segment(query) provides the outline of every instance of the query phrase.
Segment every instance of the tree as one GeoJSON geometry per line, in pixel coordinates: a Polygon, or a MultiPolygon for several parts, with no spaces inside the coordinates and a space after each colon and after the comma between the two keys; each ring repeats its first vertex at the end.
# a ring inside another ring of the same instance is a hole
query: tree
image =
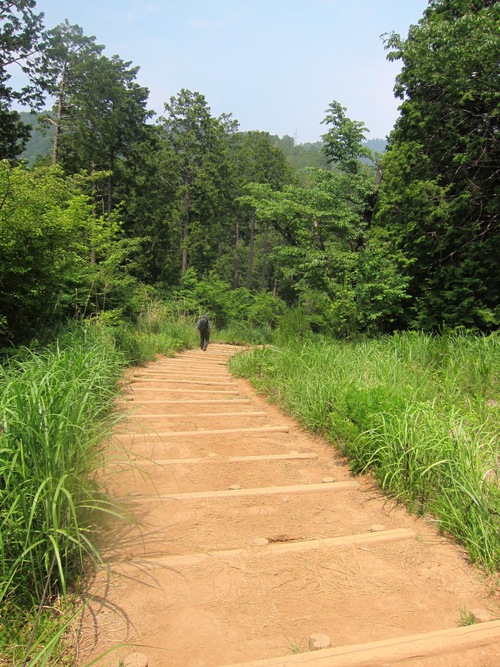
{"type": "Polygon", "coordinates": [[[91,56],[97,57],[101,54],[104,47],[96,44],[94,37],[84,37],[82,28],[77,25],[71,25],[68,20],[44,34],[44,42],[42,46],[42,57],[45,68],[49,75],[48,92],[55,97],[54,114],[45,116],[46,122],[51,124],[54,128],[54,132],[52,156],[52,164],[57,164],[58,159],[59,137],[70,114],[69,100],[77,94],[79,89],[82,66],[91,56]]]}
{"type": "Polygon", "coordinates": [[[401,315],[407,281],[400,271],[405,264],[402,254],[391,246],[384,231],[372,226],[371,211],[379,185],[378,171],[375,166],[360,161],[370,153],[364,145],[364,125],[348,118],[343,107],[334,101],[330,106],[325,122],[335,125],[325,136],[326,148],[331,160],[335,159],[334,170],[316,169],[301,170],[292,183],[284,184],[276,191],[266,182],[248,184],[238,202],[251,210],[257,221],[273,231],[272,242],[268,247],[266,255],[271,263],[279,293],[291,305],[300,304],[316,327],[344,335],[359,331],[377,332],[390,330],[401,315]]]}
{"type": "Polygon", "coordinates": [[[107,186],[103,192],[94,191],[97,200],[101,201],[101,210],[110,213],[113,209],[115,201],[115,186],[118,179],[119,160],[133,158],[135,145],[144,138],[146,120],[152,116],[152,112],[145,110],[149,91],[135,81],[139,67],[131,67],[131,63],[122,61],[117,55],[110,59],[101,55],[90,45],[83,60],[77,58],[72,71],[76,83],[69,88],[67,96],[67,111],[64,130],[60,136],[58,154],[67,172],[74,173],[83,169],[89,172],[108,171],[107,186]]]}
{"type": "Polygon", "coordinates": [[[334,162],[343,171],[355,174],[360,170],[361,165],[360,158],[370,158],[372,153],[363,143],[365,139],[365,135],[368,130],[362,122],[349,119],[345,114],[346,108],[341,106],[339,102],[333,100],[326,111],[326,116],[322,123],[331,126],[327,133],[322,135],[325,144],[323,149],[330,162],[334,162]]]}
{"type": "Polygon", "coordinates": [[[165,115],[160,122],[169,164],[168,178],[173,198],[170,223],[171,228],[177,228],[181,257],[181,274],[186,272],[191,258],[196,261],[198,271],[205,272],[209,269],[221,237],[221,224],[231,198],[231,171],[229,167],[229,147],[228,138],[236,129],[237,124],[227,114],[214,119],[202,94],[182,89],[177,97],[171,97],[170,102],[165,104],[165,115]]]}
{"type": "Polygon", "coordinates": [[[402,257],[389,248],[379,230],[367,233],[364,214],[367,199],[374,190],[373,180],[366,175],[310,169],[300,185],[287,185],[280,191],[273,191],[267,184],[248,184],[245,195],[239,198],[241,204],[253,208],[257,219],[268,224],[278,236],[268,254],[276,276],[279,280],[279,294],[291,304],[300,302],[315,325],[343,336],[360,330],[374,332],[391,329],[392,323],[400,314],[405,294],[406,281],[400,274],[402,257]]]}
{"type": "Polygon", "coordinates": [[[59,166],[39,167],[29,170],[21,166],[13,168],[4,160],[0,166],[0,341],[17,343],[28,339],[42,328],[68,317],[93,316],[106,310],[117,309],[123,312],[131,307],[135,284],[128,271],[128,263],[134,246],[123,237],[120,220],[116,215],[95,217],[92,203],[84,193],[87,187],[83,176],[66,177],[59,166]]]}
{"type": "Polygon", "coordinates": [[[14,102],[30,105],[32,109],[40,108],[43,101],[43,79],[35,58],[43,26],[42,20],[43,14],[37,14],[33,11],[37,3],[33,0],[0,0],[0,159],[14,160],[23,150],[30,135],[29,126],[21,122],[19,113],[10,109],[14,102]],[[18,66],[27,77],[28,82],[21,90],[15,91],[9,83],[11,76],[10,72],[14,66],[18,66]]]}
{"type": "MultiPolygon", "coordinates": [[[[236,147],[233,157],[239,184],[237,196],[242,195],[249,184],[259,184],[268,186],[271,190],[276,191],[282,189],[285,184],[291,181],[291,170],[281,149],[273,145],[270,135],[265,132],[255,132],[240,133],[236,138],[236,147]]],[[[247,236],[248,246],[248,256],[246,285],[247,289],[251,289],[253,282],[256,228],[257,220],[254,207],[250,207],[250,217],[247,236]]],[[[269,249],[269,221],[266,219],[264,233],[261,273],[259,286],[262,290],[267,279],[269,249]]],[[[237,246],[241,236],[241,221],[240,216],[236,216],[235,242],[237,246]]],[[[238,274],[241,267],[235,264],[234,286],[238,287],[238,274]]]]}
{"type": "Polygon", "coordinates": [[[395,93],[401,100],[401,114],[390,137],[390,146],[383,165],[384,178],[378,206],[377,219],[390,233],[396,246],[407,256],[412,302],[406,314],[406,323],[432,329],[444,324],[453,327],[459,325],[487,330],[497,327],[500,322],[500,273],[498,269],[498,252],[500,233],[498,200],[500,184],[500,148],[499,144],[500,88],[498,80],[500,3],[481,0],[431,0],[419,24],[411,27],[406,40],[394,33],[386,38],[389,60],[402,60],[402,70],[396,80],[395,93]]]}
{"type": "Polygon", "coordinates": [[[180,274],[179,251],[179,243],[175,231],[169,223],[174,202],[174,195],[171,176],[174,166],[172,155],[166,150],[159,125],[146,124],[144,140],[134,146],[135,159],[126,161],[121,167],[120,172],[121,186],[123,190],[124,204],[122,211],[127,236],[141,240],[141,261],[136,274],[139,279],[148,284],[175,284],[179,279],[180,274]]]}

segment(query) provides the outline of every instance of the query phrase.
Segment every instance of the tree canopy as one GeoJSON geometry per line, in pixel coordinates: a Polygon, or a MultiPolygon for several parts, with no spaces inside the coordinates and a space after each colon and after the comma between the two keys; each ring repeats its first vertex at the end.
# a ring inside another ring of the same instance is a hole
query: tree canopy
{"type": "MultiPolygon", "coordinates": [[[[45,31],[34,0],[0,1],[0,158],[0,335],[5,343],[32,334],[36,328],[68,316],[85,317],[108,311],[117,316],[134,317],[140,307],[137,295],[142,291],[204,304],[222,323],[228,316],[223,304],[231,303],[230,312],[262,324],[263,314],[274,325],[287,309],[298,309],[313,330],[337,336],[384,333],[403,328],[437,329],[462,326],[485,332],[499,327],[499,119],[500,3],[475,0],[431,0],[418,25],[411,26],[406,39],[394,33],[384,37],[389,59],[402,62],[394,91],[400,102],[400,114],[383,157],[371,151],[364,122],[351,119],[346,108],[334,98],[324,113],[325,132],[320,142],[297,147],[292,136],[279,138],[264,131],[243,132],[229,112],[214,117],[203,93],[184,88],[165,102],[163,116],[156,118],[148,108],[149,91],[138,82],[139,67],[116,56],[105,56],[105,47],[69,21],[45,31]],[[28,166],[18,160],[28,132],[11,105],[16,101],[38,106],[46,94],[52,110],[41,115],[52,149],[28,166]],[[18,63],[28,77],[26,87],[16,91],[10,85],[10,67],[18,63]]],[[[383,152],[384,141],[374,145],[383,152]]]]}
{"type": "Polygon", "coordinates": [[[500,236],[498,197],[500,193],[500,149],[499,142],[500,94],[498,72],[500,57],[500,3],[475,0],[432,0],[418,25],[412,26],[406,40],[395,34],[388,36],[386,42],[390,59],[402,61],[402,70],[396,80],[395,93],[401,100],[401,113],[390,139],[390,149],[384,160],[384,177],[377,220],[389,230],[395,242],[409,260],[410,291],[411,299],[406,317],[408,322],[424,328],[432,328],[442,323],[452,327],[460,325],[484,329],[499,326],[499,290],[498,251],[500,236]]]}
{"type": "Polygon", "coordinates": [[[36,57],[43,27],[42,16],[34,11],[36,4],[35,0],[0,0],[0,159],[12,159],[21,153],[29,137],[29,126],[23,124],[17,111],[12,110],[11,106],[15,102],[26,104],[34,109],[39,108],[43,100],[43,78],[36,57]],[[16,65],[27,76],[27,83],[20,89],[15,89],[11,86],[12,70],[16,65]]]}

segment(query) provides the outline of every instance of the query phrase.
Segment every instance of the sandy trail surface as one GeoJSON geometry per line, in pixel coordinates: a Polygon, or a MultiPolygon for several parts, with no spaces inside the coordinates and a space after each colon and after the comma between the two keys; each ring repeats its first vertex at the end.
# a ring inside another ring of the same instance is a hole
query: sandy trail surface
{"type": "Polygon", "coordinates": [[[79,661],[82,666],[116,646],[120,646],[97,661],[100,666],[180,667],[265,666],[305,664],[317,667],[407,666],[420,667],[499,667],[500,658],[499,596],[456,544],[440,535],[428,520],[417,519],[379,493],[368,476],[353,478],[345,461],[328,443],[303,431],[296,422],[255,392],[247,381],[234,379],[227,370],[227,358],[236,348],[212,343],[206,352],[192,350],[127,372],[124,398],[131,413],[109,446],[104,480],[109,490],[127,505],[135,521],[118,525],[106,535],[105,565],[88,584],[89,603],[79,633],[79,661]],[[479,622],[463,627],[464,615],[479,622]]]}

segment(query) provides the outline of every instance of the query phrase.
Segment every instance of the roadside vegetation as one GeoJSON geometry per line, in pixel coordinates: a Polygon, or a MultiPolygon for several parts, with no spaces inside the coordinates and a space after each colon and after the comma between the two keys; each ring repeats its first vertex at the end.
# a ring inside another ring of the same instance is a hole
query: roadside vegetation
{"type": "Polygon", "coordinates": [[[122,372],[127,366],[147,363],[160,354],[172,355],[181,350],[197,346],[195,323],[201,312],[207,312],[214,323],[212,340],[248,345],[250,350],[234,356],[230,364],[233,373],[250,378],[254,385],[300,421],[309,431],[323,435],[348,458],[354,474],[372,471],[380,487],[418,513],[436,521],[443,532],[455,536],[469,552],[471,560],[492,573],[500,568],[500,451],[498,441],[500,398],[500,349],[498,336],[451,332],[434,336],[410,331],[373,339],[335,340],[312,332],[314,321],[299,309],[282,310],[279,300],[269,309],[267,322],[236,318],[235,311],[252,315],[251,305],[229,300],[224,305],[216,288],[201,284],[197,289],[210,295],[202,304],[186,294],[170,301],[148,300],[135,323],[111,322],[109,317],[63,328],[46,346],[36,342],[5,355],[0,380],[2,435],[0,453],[2,510],[0,514],[0,613],[13,621],[0,626],[0,657],[10,665],[41,664],[46,652],[48,664],[72,664],[72,640],[68,628],[76,624],[83,578],[99,560],[99,536],[109,520],[127,520],[121,509],[100,490],[95,477],[102,463],[102,445],[122,416],[115,408],[122,372]],[[66,641],[53,640],[61,634],[66,641]]]}
{"type": "Polygon", "coordinates": [[[290,340],[283,347],[271,346],[238,355],[229,362],[233,373],[250,378],[255,387],[297,418],[305,428],[324,436],[346,455],[355,474],[371,470],[381,488],[408,506],[411,511],[430,517],[443,532],[452,535],[464,545],[472,561],[492,572],[500,568],[500,347],[498,335],[480,336],[453,332],[435,336],[409,332],[372,340],[353,342],[308,339],[297,342],[290,340]]]}
{"type": "Polygon", "coordinates": [[[4,352],[0,376],[0,663],[13,665],[64,664],[72,664],[71,633],[65,633],[71,627],[80,606],[78,595],[82,579],[99,560],[98,537],[110,519],[127,520],[121,508],[98,487],[97,473],[102,464],[103,445],[122,416],[115,408],[122,372],[130,363],[144,363],[160,352],[171,355],[195,342],[194,326],[182,321],[158,320],[159,307],[151,305],[134,328],[124,324],[111,326],[98,321],[69,326],[60,331],[53,342],[43,346],[35,341],[28,347],[4,352]],[[60,641],[63,634],[70,643],[60,641]]]}

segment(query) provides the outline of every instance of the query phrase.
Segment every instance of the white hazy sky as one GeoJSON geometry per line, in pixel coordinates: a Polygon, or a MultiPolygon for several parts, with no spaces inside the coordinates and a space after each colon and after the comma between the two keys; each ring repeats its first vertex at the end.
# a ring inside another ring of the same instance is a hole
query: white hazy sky
{"type": "Polygon", "coordinates": [[[214,116],[229,112],[239,122],[241,131],[262,130],[273,134],[294,136],[299,143],[317,141],[327,128],[320,124],[332,99],[340,102],[351,119],[364,122],[370,132],[367,138],[383,138],[390,132],[398,114],[392,86],[400,64],[388,62],[381,35],[394,31],[406,37],[409,25],[417,23],[427,5],[427,0],[38,0],[36,10],[45,14],[45,26],[50,29],[67,19],[106,47],[105,54],[109,57],[115,54],[139,67],[138,82],[150,90],[149,107],[161,114],[164,103],[183,88],[202,93],[214,116]]]}

